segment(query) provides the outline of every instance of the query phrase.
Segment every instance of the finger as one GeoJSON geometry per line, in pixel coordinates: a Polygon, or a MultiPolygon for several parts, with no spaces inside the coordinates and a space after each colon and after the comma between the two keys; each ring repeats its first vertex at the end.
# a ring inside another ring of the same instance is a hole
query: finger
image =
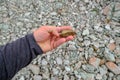
{"type": "Polygon", "coordinates": [[[63,30],[71,30],[73,28],[70,26],[60,26],[62,27],[57,27],[57,31],[60,32],[63,30]]]}
{"type": "Polygon", "coordinates": [[[69,41],[74,39],[74,37],[72,36],[68,36],[66,39],[66,41],[69,41]]]}
{"type": "Polygon", "coordinates": [[[55,48],[66,42],[66,39],[64,38],[60,38],[59,40],[54,43],[54,48],[55,48]]]}
{"type": "Polygon", "coordinates": [[[53,37],[52,38],[50,42],[52,43],[50,43],[51,45],[51,49],[55,48],[54,47],[54,43],[56,38],[55,36],[53,37]]]}

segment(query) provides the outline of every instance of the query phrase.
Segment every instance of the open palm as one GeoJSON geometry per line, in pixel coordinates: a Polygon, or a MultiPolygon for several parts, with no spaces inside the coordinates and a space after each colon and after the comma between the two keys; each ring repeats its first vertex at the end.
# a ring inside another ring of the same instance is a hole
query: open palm
{"type": "Polygon", "coordinates": [[[62,30],[69,30],[72,28],[68,26],[59,27],[49,26],[43,26],[41,27],[35,31],[34,32],[34,37],[39,46],[42,48],[43,52],[46,52],[51,50],[66,42],[67,41],[74,39],[73,38],[73,36],[69,36],[65,38],[60,37],[59,34],[62,30]]]}

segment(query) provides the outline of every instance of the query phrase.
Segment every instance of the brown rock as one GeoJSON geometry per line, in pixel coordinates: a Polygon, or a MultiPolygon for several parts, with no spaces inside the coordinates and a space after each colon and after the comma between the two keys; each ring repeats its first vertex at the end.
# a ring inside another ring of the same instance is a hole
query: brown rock
{"type": "Polygon", "coordinates": [[[120,74],[120,69],[115,63],[111,62],[107,62],[106,65],[110,71],[111,71],[115,74],[120,74]]]}
{"type": "Polygon", "coordinates": [[[89,64],[93,65],[94,67],[98,67],[100,63],[100,59],[95,57],[91,57],[89,60],[89,64]]]}
{"type": "Polygon", "coordinates": [[[116,44],[114,43],[110,43],[108,46],[108,47],[111,51],[115,50],[116,46],[116,44]]]}
{"type": "MultiPolygon", "coordinates": [[[[107,6],[103,9],[103,14],[106,15],[110,14],[111,12],[111,8],[113,8],[109,5],[107,6]]],[[[115,6],[115,10],[119,10],[120,8],[120,3],[116,3],[115,6]]],[[[112,4],[112,3],[111,2],[111,4],[112,4]]],[[[115,13],[114,12],[114,14],[115,14],[115,13]]]]}
{"type": "Polygon", "coordinates": [[[101,59],[100,61],[100,65],[106,64],[105,63],[105,59],[101,59]]]}
{"type": "Polygon", "coordinates": [[[106,6],[103,10],[103,14],[105,15],[108,15],[110,11],[110,5],[106,6]]]}

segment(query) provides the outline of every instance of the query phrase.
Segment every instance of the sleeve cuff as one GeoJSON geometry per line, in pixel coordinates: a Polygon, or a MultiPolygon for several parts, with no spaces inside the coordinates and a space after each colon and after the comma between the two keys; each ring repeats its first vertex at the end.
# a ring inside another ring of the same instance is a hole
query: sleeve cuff
{"type": "Polygon", "coordinates": [[[36,55],[42,54],[43,52],[39,45],[37,43],[34,38],[33,33],[32,33],[30,34],[29,34],[26,36],[29,42],[30,46],[30,47],[36,55]]]}

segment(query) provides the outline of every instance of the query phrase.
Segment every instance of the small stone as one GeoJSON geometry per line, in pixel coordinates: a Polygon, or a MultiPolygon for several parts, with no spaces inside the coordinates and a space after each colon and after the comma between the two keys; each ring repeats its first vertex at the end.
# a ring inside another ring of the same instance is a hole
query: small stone
{"type": "Polygon", "coordinates": [[[115,74],[120,74],[120,69],[115,63],[111,62],[107,62],[106,65],[110,71],[111,71],[115,74]]]}
{"type": "Polygon", "coordinates": [[[33,78],[35,80],[42,80],[42,76],[38,75],[34,75],[33,78]]]}
{"type": "Polygon", "coordinates": [[[54,12],[49,13],[54,16],[54,15],[58,15],[56,14],[58,13],[54,12]]]}
{"type": "Polygon", "coordinates": [[[53,68],[53,74],[56,75],[59,73],[59,70],[55,68],[53,68]]]}
{"type": "Polygon", "coordinates": [[[104,63],[106,62],[105,59],[101,59],[100,61],[100,65],[106,64],[104,63]]]}
{"type": "Polygon", "coordinates": [[[95,35],[90,35],[89,37],[94,40],[98,40],[97,39],[95,35]]]}
{"type": "Polygon", "coordinates": [[[19,80],[25,80],[24,76],[21,76],[19,80]]]}
{"type": "Polygon", "coordinates": [[[116,46],[116,44],[114,43],[110,43],[108,46],[108,47],[111,51],[115,50],[116,46]]]}
{"type": "Polygon", "coordinates": [[[8,30],[10,26],[6,24],[0,24],[0,29],[7,30],[8,30]]]}
{"type": "Polygon", "coordinates": [[[106,6],[103,10],[103,14],[105,15],[108,15],[110,11],[110,5],[106,6]]]}
{"type": "Polygon", "coordinates": [[[69,65],[70,63],[70,61],[68,60],[64,60],[64,64],[66,65],[69,65]]]}
{"type": "Polygon", "coordinates": [[[58,77],[51,77],[51,79],[49,80],[59,80],[58,77]]]}
{"type": "Polygon", "coordinates": [[[100,45],[99,42],[93,42],[92,44],[97,48],[99,48],[100,45]]]}
{"type": "Polygon", "coordinates": [[[89,40],[85,40],[84,43],[85,46],[89,46],[91,43],[89,40]]]}
{"type": "Polygon", "coordinates": [[[120,75],[118,75],[117,78],[117,80],[120,80],[120,75]]]}
{"type": "Polygon", "coordinates": [[[89,29],[87,29],[83,31],[82,35],[89,35],[89,29]]]}
{"type": "Polygon", "coordinates": [[[78,50],[82,52],[83,50],[84,52],[84,48],[79,48],[78,50]]]}
{"type": "Polygon", "coordinates": [[[62,8],[63,4],[59,2],[57,2],[55,7],[58,9],[62,8]]]}
{"type": "Polygon", "coordinates": [[[69,45],[68,48],[68,50],[76,50],[77,48],[73,45],[69,45]]]}
{"type": "Polygon", "coordinates": [[[86,72],[93,73],[95,71],[95,67],[91,65],[87,64],[86,65],[82,65],[82,67],[86,72]]]}
{"type": "Polygon", "coordinates": [[[111,39],[110,42],[111,43],[115,43],[115,40],[111,39]]]}
{"type": "Polygon", "coordinates": [[[94,29],[98,30],[100,26],[99,25],[95,25],[97,26],[94,26],[94,29]]]}
{"type": "Polygon", "coordinates": [[[104,27],[108,30],[111,30],[110,25],[108,24],[104,27]]]}
{"type": "Polygon", "coordinates": [[[68,72],[72,69],[68,66],[65,66],[65,70],[68,72]]]}
{"type": "Polygon", "coordinates": [[[109,75],[109,77],[113,77],[114,75],[114,74],[110,72],[109,75]]]}
{"type": "Polygon", "coordinates": [[[80,73],[81,77],[82,78],[84,79],[82,80],[95,80],[94,77],[96,75],[92,74],[83,72],[80,73]]]}
{"type": "Polygon", "coordinates": [[[89,3],[89,0],[84,0],[85,3],[89,3]]]}
{"type": "Polygon", "coordinates": [[[114,57],[113,53],[111,53],[106,47],[105,52],[105,56],[107,60],[111,61],[115,61],[115,57],[114,57]]]}
{"type": "Polygon", "coordinates": [[[108,80],[108,76],[107,75],[103,75],[103,80],[108,80]]]}
{"type": "Polygon", "coordinates": [[[42,77],[43,79],[42,80],[45,78],[45,80],[48,80],[50,78],[50,74],[46,73],[42,73],[42,77]]]}
{"type": "Polygon", "coordinates": [[[57,64],[62,64],[63,62],[61,58],[62,57],[57,57],[56,60],[57,64]]]}
{"type": "Polygon", "coordinates": [[[98,67],[100,63],[100,59],[95,57],[93,57],[89,59],[89,64],[90,64],[97,68],[98,67]]]}
{"type": "Polygon", "coordinates": [[[100,73],[102,76],[106,74],[107,74],[107,70],[103,68],[99,67],[100,73]]]}
{"type": "Polygon", "coordinates": [[[41,62],[42,65],[47,65],[48,63],[44,58],[41,62]]]}
{"type": "Polygon", "coordinates": [[[31,64],[30,63],[29,68],[33,73],[34,74],[39,74],[40,73],[40,69],[39,66],[31,64]]]}
{"type": "Polygon", "coordinates": [[[102,75],[98,74],[96,75],[96,79],[102,80],[100,79],[102,79],[102,75]]]}
{"type": "Polygon", "coordinates": [[[64,80],[69,80],[69,77],[66,75],[64,75],[64,80]]]}
{"type": "Polygon", "coordinates": [[[48,0],[49,2],[53,2],[57,0],[48,0]]]}
{"type": "Polygon", "coordinates": [[[79,69],[80,68],[82,63],[81,62],[80,60],[79,62],[75,64],[75,69],[79,69]]]}

